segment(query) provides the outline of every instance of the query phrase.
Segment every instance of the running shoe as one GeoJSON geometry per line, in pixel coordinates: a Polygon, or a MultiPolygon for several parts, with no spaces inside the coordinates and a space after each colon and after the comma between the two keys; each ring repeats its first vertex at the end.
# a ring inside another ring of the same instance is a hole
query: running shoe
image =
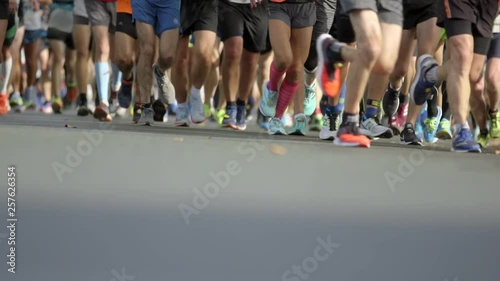
{"type": "Polygon", "coordinates": [[[360,133],[359,126],[357,122],[344,122],[340,127],[338,131],[337,136],[333,142],[335,145],[342,146],[357,147],[357,146],[361,147],[365,147],[369,148],[371,143],[370,139],[364,135],[360,133]]]}
{"type": "Polygon", "coordinates": [[[468,152],[481,153],[481,149],[479,144],[474,141],[472,134],[470,129],[461,129],[460,131],[455,133],[453,140],[452,147],[451,151],[458,152],[468,152]]]}
{"type": "Polygon", "coordinates": [[[205,115],[204,104],[202,100],[202,96],[204,95],[204,91],[202,87],[199,93],[195,95],[191,93],[190,97],[191,115],[191,121],[196,124],[203,123],[206,119],[205,115]]]}
{"type": "Polygon", "coordinates": [[[154,124],[154,119],[155,113],[153,109],[154,108],[148,107],[150,108],[142,108],[141,116],[138,122],[139,125],[152,126],[150,125],[154,124]]]}
{"type": "Polygon", "coordinates": [[[440,121],[436,135],[437,138],[443,140],[447,140],[452,138],[451,126],[451,122],[448,120],[444,118],[440,121]]]}
{"type": "Polygon", "coordinates": [[[229,128],[238,129],[237,124],[236,118],[237,116],[237,107],[235,106],[229,106],[226,108],[226,112],[224,116],[223,117],[222,123],[222,127],[225,127],[229,128]]]}
{"type": "Polygon", "coordinates": [[[246,105],[239,105],[238,107],[237,105],[236,120],[236,128],[239,130],[246,130],[247,126],[247,117],[246,112],[247,108],[246,105]]]}
{"type": "Polygon", "coordinates": [[[261,126],[259,127],[266,130],[266,132],[269,128],[269,124],[270,118],[268,117],[263,116],[261,112],[259,111],[258,110],[257,117],[257,125],[261,126]]]}
{"type": "Polygon", "coordinates": [[[181,105],[179,105],[177,109],[175,122],[175,126],[182,127],[188,127],[190,122],[189,119],[189,107],[185,104],[181,105]]]}
{"type": "Polygon", "coordinates": [[[360,125],[359,131],[364,135],[370,137],[375,138],[379,137],[384,138],[392,138],[393,136],[393,132],[390,128],[382,126],[379,121],[377,116],[373,117],[375,118],[369,118],[363,121],[360,125]]]}
{"type": "Polygon", "coordinates": [[[78,91],[76,85],[77,84],[73,84],[73,85],[67,87],[67,91],[66,98],[69,103],[72,104],[77,100],[78,96],[78,91]]]}
{"type": "Polygon", "coordinates": [[[51,114],[53,113],[53,109],[52,104],[48,101],[44,102],[40,108],[40,112],[44,113],[45,114],[51,114]]]}
{"type": "Polygon", "coordinates": [[[77,115],[80,116],[86,116],[90,114],[91,114],[91,112],[88,107],[87,104],[87,100],[81,97],[79,97],[77,103],[78,106],[77,111],[77,115]]]}
{"type": "Polygon", "coordinates": [[[95,111],[94,112],[94,118],[98,119],[99,121],[106,122],[111,122],[112,120],[112,118],[109,112],[109,108],[107,104],[104,103],[100,103],[100,105],[96,107],[95,111]]]}
{"type": "Polygon", "coordinates": [[[154,116],[153,118],[155,122],[167,122],[164,120],[166,115],[167,116],[167,110],[165,105],[162,101],[158,99],[152,104],[152,108],[154,112],[154,116]]]}
{"type": "Polygon", "coordinates": [[[14,92],[11,96],[9,100],[9,103],[12,109],[13,108],[19,107],[23,105],[23,101],[21,96],[19,92],[14,92]]]}
{"type": "Polygon", "coordinates": [[[252,97],[250,98],[249,98],[247,103],[246,106],[246,116],[245,116],[247,121],[251,121],[253,118],[252,113],[255,106],[255,101],[252,97]]]}
{"type": "Polygon", "coordinates": [[[154,76],[156,79],[159,91],[158,92],[158,97],[164,104],[168,104],[172,103],[173,100],[175,100],[175,89],[168,77],[167,74],[162,71],[157,64],[153,64],[153,72],[154,76]]]}
{"type": "Polygon", "coordinates": [[[310,116],[315,112],[317,104],[316,87],[316,83],[313,83],[311,86],[305,85],[304,102],[304,113],[306,116],[310,116]]]}
{"type": "Polygon", "coordinates": [[[307,118],[305,114],[298,114],[294,116],[294,123],[292,128],[290,129],[289,134],[290,135],[296,135],[305,136],[307,131],[307,118]]]}
{"type": "Polygon", "coordinates": [[[438,138],[436,137],[436,133],[438,129],[439,125],[439,120],[441,119],[442,115],[442,109],[439,107],[437,107],[438,111],[438,115],[436,117],[428,118],[425,119],[423,128],[425,141],[430,143],[434,143],[438,141],[438,138]]]}
{"type": "Polygon", "coordinates": [[[283,117],[281,119],[283,126],[288,127],[292,127],[293,125],[293,119],[290,113],[286,112],[283,115],[283,117]]]}
{"type": "Polygon", "coordinates": [[[36,106],[36,96],[37,92],[35,87],[33,86],[31,86],[26,88],[23,98],[23,104],[28,108],[35,108],[36,106]]]}
{"type": "Polygon", "coordinates": [[[489,141],[489,134],[487,133],[485,134],[479,134],[477,141],[477,142],[481,147],[482,148],[486,148],[489,141]]]}
{"type": "Polygon", "coordinates": [[[53,112],[57,114],[61,114],[62,113],[63,105],[63,101],[60,97],[58,98],[54,98],[52,101],[52,106],[53,112]]]}
{"type": "Polygon", "coordinates": [[[222,126],[222,122],[224,118],[224,116],[226,113],[225,109],[218,109],[220,110],[216,110],[216,120],[218,125],[221,126],[222,126]]]}
{"type": "Polygon", "coordinates": [[[318,68],[316,72],[316,77],[321,89],[326,96],[333,97],[339,94],[341,81],[340,80],[340,68],[342,61],[340,52],[344,44],[338,42],[330,34],[321,34],[316,41],[316,48],[318,56],[318,68]]]}
{"type": "Polygon", "coordinates": [[[384,95],[382,103],[382,106],[385,114],[391,117],[395,115],[399,109],[399,105],[400,101],[399,99],[400,91],[398,90],[392,89],[389,84],[384,95]]]}
{"type": "Polygon", "coordinates": [[[213,113],[214,110],[212,106],[208,104],[204,104],[205,119],[206,118],[208,119],[212,117],[213,113]]]}
{"type": "Polygon", "coordinates": [[[423,142],[422,139],[417,136],[413,126],[411,123],[406,123],[400,135],[400,140],[402,144],[408,145],[412,145],[423,146],[423,142]]]}
{"type": "Polygon", "coordinates": [[[281,120],[277,117],[273,117],[269,122],[268,134],[271,135],[286,135],[286,131],[281,120]]]}
{"type": "MultiPolygon", "coordinates": [[[[115,112],[115,116],[118,117],[123,117],[127,116],[128,110],[128,109],[118,106],[117,107],[115,112]]],[[[165,119],[164,122],[166,122],[165,119]]]]}
{"type": "Polygon", "coordinates": [[[312,131],[321,131],[321,129],[323,125],[323,115],[318,113],[319,114],[313,114],[311,117],[309,124],[309,129],[312,131]]]}
{"type": "Polygon", "coordinates": [[[497,112],[494,118],[491,118],[490,123],[490,137],[493,138],[500,138],[500,112],[497,112]]]}
{"type": "Polygon", "coordinates": [[[324,115],[323,120],[323,126],[322,126],[319,134],[319,138],[322,140],[333,140],[337,137],[337,133],[340,123],[340,118],[338,114],[330,114],[328,113],[324,115]]]}
{"type": "Polygon", "coordinates": [[[407,117],[408,113],[408,103],[402,103],[404,104],[400,104],[397,112],[395,116],[396,117],[395,122],[395,124],[399,131],[403,131],[402,130],[406,122],[407,117]]]}
{"type": "Polygon", "coordinates": [[[277,101],[278,91],[272,91],[268,89],[268,85],[269,81],[268,81],[264,84],[263,89],[263,94],[260,100],[259,107],[260,110],[263,115],[269,117],[274,116],[276,111],[276,107],[277,101]]]}
{"type": "Polygon", "coordinates": [[[132,76],[130,80],[131,81],[123,80],[122,81],[117,97],[120,107],[125,108],[129,108],[132,102],[132,93],[133,81],[134,77],[132,76]]]}
{"type": "Polygon", "coordinates": [[[8,99],[8,95],[5,93],[1,93],[0,96],[0,115],[5,115],[7,114],[9,110],[8,106],[9,102],[8,99]]]}
{"type": "Polygon", "coordinates": [[[426,73],[433,68],[438,67],[437,63],[431,55],[423,55],[418,58],[416,66],[416,74],[414,80],[411,85],[410,91],[411,97],[413,101],[416,105],[421,105],[425,103],[430,96],[437,93],[436,83],[430,82],[426,79],[426,73]]]}

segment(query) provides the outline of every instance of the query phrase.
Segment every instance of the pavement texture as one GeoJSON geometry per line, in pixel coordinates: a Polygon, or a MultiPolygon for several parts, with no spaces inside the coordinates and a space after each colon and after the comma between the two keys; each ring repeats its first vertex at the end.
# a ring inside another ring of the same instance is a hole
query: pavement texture
{"type": "Polygon", "coordinates": [[[270,137],[254,125],[244,132],[220,129],[213,123],[189,128],[174,128],[171,122],[150,127],[133,125],[130,120],[116,120],[111,124],[99,123],[91,117],[80,118],[72,112],[61,115],[45,116],[33,113],[13,114],[0,118],[1,147],[0,199],[0,280],[80,281],[142,281],[157,280],[180,281],[264,280],[295,281],[305,280],[436,281],[497,280],[500,276],[500,159],[493,148],[482,154],[461,154],[449,152],[450,141],[421,148],[402,146],[397,138],[374,141],[370,149],[336,147],[330,142],[319,141],[315,132],[305,137],[270,137]],[[16,274],[8,272],[9,236],[7,202],[7,167],[16,166],[16,274]]]}

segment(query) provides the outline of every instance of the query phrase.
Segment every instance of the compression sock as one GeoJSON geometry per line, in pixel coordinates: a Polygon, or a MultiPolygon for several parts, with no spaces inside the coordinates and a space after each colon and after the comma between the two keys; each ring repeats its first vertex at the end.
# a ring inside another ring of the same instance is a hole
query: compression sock
{"type": "Polygon", "coordinates": [[[279,71],[275,66],[275,62],[273,61],[270,68],[270,79],[267,88],[272,91],[277,91],[278,87],[278,84],[281,79],[286,71],[286,69],[282,71],[279,71]]]}
{"type": "Polygon", "coordinates": [[[108,62],[96,62],[95,65],[96,78],[97,88],[99,99],[102,103],[108,104],[109,90],[109,85],[110,75],[109,66],[108,62]]]}
{"type": "Polygon", "coordinates": [[[299,83],[291,83],[289,82],[285,79],[281,85],[278,97],[276,109],[275,117],[282,118],[286,110],[293,98],[299,86],[299,83]]]}

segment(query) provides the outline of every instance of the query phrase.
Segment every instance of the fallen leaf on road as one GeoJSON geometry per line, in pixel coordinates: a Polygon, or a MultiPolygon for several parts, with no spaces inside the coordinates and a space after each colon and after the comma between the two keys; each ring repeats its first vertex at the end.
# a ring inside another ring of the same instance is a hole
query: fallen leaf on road
{"type": "Polygon", "coordinates": [[[271,153],[277,155],[282,156],[286,154],[286,148],[282,146],[278,145],[271,145],[270,149],[271,153]]]}
{"type": "Polygon", "coordinates": [[[176,137],[174,140],[178,142],[183,142],[184,140],[184,139],[180,137],[176,137]]]}
{"type": "Polygon", "coordinates": [[[78,127],[74,127],[70,125],[66,124],[65,125],[64,127],[67,128],[76,128],[78,127]]]}

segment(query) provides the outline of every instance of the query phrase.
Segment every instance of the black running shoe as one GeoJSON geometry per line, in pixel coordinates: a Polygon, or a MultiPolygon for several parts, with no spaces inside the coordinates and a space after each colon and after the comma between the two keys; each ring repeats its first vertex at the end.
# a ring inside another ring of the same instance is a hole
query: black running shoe
{"type": "Polygon", "coordinates": [[[413,126],[411,123],[406,123],[403,130],[401,133],[400,138],[402,144],[408,145],[412,145],[423,146],[423,141],[417,137],[413,126]]]}
{"type": "Polygon", "coordinates": [[[400,92],[399,90],[395,90],[388,86],[386,90],[385,94],[383,98],[383,104],[382,102],[384,113],[387,115],[391,117],[395,115],[399,107],[399,98],[400,92]]]}
{"type": "Polygon", "coordinates": [[[167,111],[166,107],[164,103],[158,99],[152,105],[152,106],[154,113],[155,113],[153,118],[155,122],[164,122],[164,116],[166,115],[167,111]]]}

